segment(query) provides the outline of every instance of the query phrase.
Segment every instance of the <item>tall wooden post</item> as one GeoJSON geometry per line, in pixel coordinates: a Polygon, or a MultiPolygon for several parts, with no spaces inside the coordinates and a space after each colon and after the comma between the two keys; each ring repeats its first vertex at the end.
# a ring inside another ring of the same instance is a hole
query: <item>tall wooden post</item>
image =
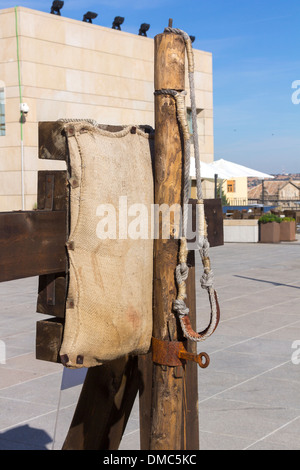
{"type": "MultiPolygon", "coordinates": [[[[174,204],[182,204],[182,144],[179,126],[176,115],[176,106],[174,98],[169,95],[157,94],[155,98],[155,204],[159,205],[166,204],[169,208],[174,204]]],[[[184,371],[177,368],[153,363],[152,416],[150,446],[150,450],[181,450],[182,405],[184,396],[184,371]]],[[[168,341],[178,341],[178,333],[177,321],[172,309],[172,305],[177,293],[177,288],[174,275],[176,266],[178,262],[179,240],[174,235],[175,227],[171,222],[169,239],[164,239],[160,236],[154,243],[154,317],[153,336],[158,339],[168,341]]],[[[183,39],[178,35],[171,33],[164,33],[155,37],[155,90],[167,89],[184,90],[185,86],[185,45],[183,39]]]]}

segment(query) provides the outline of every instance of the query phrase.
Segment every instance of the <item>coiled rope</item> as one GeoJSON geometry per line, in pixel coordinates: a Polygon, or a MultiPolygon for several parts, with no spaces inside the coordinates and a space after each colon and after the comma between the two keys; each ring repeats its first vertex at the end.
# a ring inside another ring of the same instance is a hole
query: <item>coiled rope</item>
{"type": "Polygon", "coordinates": [[[193,341],[198,342],[203,341],[213,334],[218,325],[220,317],[220,312],[218,298],[217,294],[214,288],[214,278],[209,255],[209,242],[207,236],[207,227],[205,216],[200,164],[200,156],[198,134],[194,76],[194,57],[191,40],[188,34],[179,29],[169,27],[165,29],[165,33],[173,33],[181,35],[185,42],[188,61],[188,71],[191,103],[193,136],[191,137],[188,126],[185,103],[185,98],[186,92],[178,92],[175,90],[166,89],[156,91],[155,94],[168,94],[173,96],[176,101],[177,115],[183,135],[184,143],[184,177],[183,200],[183,216],[182,235],[180,241],[179,261],[175,272],[178,289],[177,297],[173,304],[174,311],[178,314],[182,330],[185,337],[193,341]],[[207,290],[211,308],[210,321],[208,326],[202,331],[197,333],[192,328],[189,316],[189,310],[185,302],[187,297],[186,290],[186,281],[188,277],[189,269],[187,263],[188,250],[187,245],[187,218],[188,214],[187,209],[189,200],[190,182],[190,169],[191,139],[193,139],[194,147],[196,173],[197,191],[198,229],[198,245],[204,271],[200,281],[202,288],[207,290]]]}

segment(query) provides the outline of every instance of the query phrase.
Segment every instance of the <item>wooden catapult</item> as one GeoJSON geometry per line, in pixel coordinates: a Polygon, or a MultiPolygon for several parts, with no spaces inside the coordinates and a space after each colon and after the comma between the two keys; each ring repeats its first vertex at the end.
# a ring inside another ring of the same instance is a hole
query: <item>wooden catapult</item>
{"type": "MultiPolygon", "coordinates": [[[[63,445],[63,450],[117,450],[136,398],[139,394],[140,434],[140,450],[199,450],[198,399],[198,359],[196,343],[185,342],[185,351],[180,353],[182,340],[176,319],[172,312],[172,304],[177,289],[174,276],[178,256],[179,240],[171,237],[167,240],[154,240],[153,319],[153,335],[159,343],[167,343],[169,347],[156,348],[155,358],[151,350],[147,355],[123,357],[100,366],[92,367],[88,369],[71,425],[63,445]]],[[[69,204],[67,171],[46,171],[38,171],[37,210],[0,213],[0,257],[1,261],[0,282],[35,276],[39,276],[37,311],[52,318],[37,322],[36,337],[36,358],[45,361],[60,362],[59,352],[63,335],[67,285],[66,281],[67,267],[66,241],[68,237],[69,204]]],[[[174,182],[182,179],[182,145],[174,101],[165,95],[155,95],[155,160],[154,165],[155,203],[172,205],[181,202],[181,185],[174,186],[174,182]]],[[[155,90],[166,89],[184,90],[185,72],[185,49],[182,37],[171,33],[164,33],[155,37],[155,90]]],[[[39,122],[39,159],[67,160],[68,150],[61,122],[39,122]]],[[[208,228],[208,239],[211,247],[223,245],[222,213],[221,200],[205,200],[205,212],[208,228]]],[[[190,274],[187,282],[188,306],[190,310],[190,318],[194,328],[196,322],[195,253],[191,250],[188,255],[190,274]]],[[[117,131],[118,127],[106,126],[107,130],[117,131]]],[[[191,200],[194,209],[197,201],[191,200]]]]}

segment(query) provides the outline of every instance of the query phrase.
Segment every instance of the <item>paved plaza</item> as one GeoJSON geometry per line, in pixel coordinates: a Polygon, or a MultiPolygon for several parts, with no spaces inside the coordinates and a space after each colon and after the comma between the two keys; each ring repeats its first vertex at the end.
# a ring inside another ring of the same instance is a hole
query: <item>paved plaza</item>
{"type": "MultiPolygon", "coordinates": [[[[221,321],[214,335],[199,346],[199,350],[207,352],[212,362],[207,370],[199,370],[199,404],[200,446],[202,450],[300,450],[300,242],[275,244],[229,244],[211,249],[210,253],[221,310],[221,321]]],[[[36,313],[37,278],[29,278],[0,284],[0,449],[27,450],[60,449],[72,417],[81,386],[61,387],[64,372],[61,365],[35,360],[35,322],[46,317],[36,313]]],[[[121,444],[121,450],[139,450],[139,435],[138,402],[136,402],[121,444]]],[[[209,314],[208,297],[197,281],[198,329],[206,326],[209,314]]],[[[200,266],[197,272],[201,274],[200,266]]]]}

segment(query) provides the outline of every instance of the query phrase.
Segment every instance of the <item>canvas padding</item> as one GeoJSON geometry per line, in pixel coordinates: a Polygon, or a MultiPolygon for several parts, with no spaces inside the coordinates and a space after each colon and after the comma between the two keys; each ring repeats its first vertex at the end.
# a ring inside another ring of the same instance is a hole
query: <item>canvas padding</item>
{"type": "MultiPolygon", "coordinates": [[[[127,199],[128,208],[135,204],[143,204],[148,210],[150,228],[151,206],[154,197],[152,167],[149,135],[138,129],[132,134],[130,126],[118,132],[112,133],[85,122],[77,122],[65,125],[69,151],[70,191],[70,232],[67,248],[69,263],[69,275],[64,332],[60,354],[63,364],[68,367],[92,367],[128,354],[143,354],[149,350],[152,332],[152,288],[153,266],[153,241],[149,235],[146,239],[119,238],[119,198],[127,199]],[[102,204],[109,204],[116,209],[116,239],[100,239],[98,233],[102,204]]],[[[128,216],[128,224],[135,218],[128,216]]]]}

